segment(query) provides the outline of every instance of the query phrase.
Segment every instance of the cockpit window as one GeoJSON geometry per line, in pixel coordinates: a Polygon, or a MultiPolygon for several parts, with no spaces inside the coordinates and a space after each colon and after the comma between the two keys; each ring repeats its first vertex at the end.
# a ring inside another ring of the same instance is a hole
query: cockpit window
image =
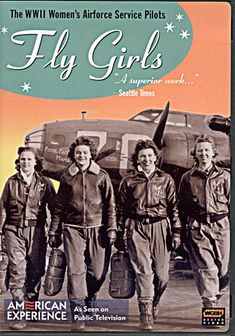
{"type": "Polygon", "coordinates": [[[65,144],[65,137],[64,135],[54,134],[51,139],[50,143],[53,145],[57,145],[62,146],[65,144]]]}
{"type": "MultiPolygon", "coordinates": [[[[166,125],[182,127],[192,127],[188,122],[187,115],[182,113],[169,113],[167,120],[166,125]]],[[[131,120],[135,121],[152,122],[158,124],[161,117],[161,111],[157,112],[151,112],[151,110],[147,111],[147,110],[142,112],[130,119],[131,120]]]]}
{"type": "Polygon", "coordinates": [[[161,112],[161,110],[159,110],[159,112],[156,110],[153,110],[151,109],[143,111],[131,118],[130,119],[130,120],[137,121],[154,122],[154,120],[161,112]]]}
{"type": "Polygon", "coordinates": [[[169,114],[167,120],[166,125],[176,126],[183,127],[192,127],[187,121],[187,115],[181,114],[169,114]]]}
{"type": "Polygon", "coordinates": [[[43,142],[44,136],[44,130],[40,130],[28,134],[25,138],[25,145],[35,147],[39,149],[41,148],[43,142]]]}
{"type": "Polygon", "coordinates": [[[131,120],[138,121],[151,121],[151,119],[146,117],[147,116],[142,115],[138,115],[136,116],[131,120]]]}

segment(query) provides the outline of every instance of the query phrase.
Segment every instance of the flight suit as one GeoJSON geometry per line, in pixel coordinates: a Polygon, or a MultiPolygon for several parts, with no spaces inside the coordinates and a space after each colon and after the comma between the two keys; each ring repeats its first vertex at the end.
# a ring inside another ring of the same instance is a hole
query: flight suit
{"type": "Polygon", "coordinates": [[[185,243],[188,248],[195,279],[197,287],[205,305],[216,304],[216,300],[221,297],[229,281],[228,271],[229,263],[230,234],[229,213],[230,189],[230,173],[214,165],[212,169],[207,172],[201,172],[196,165],[190,171],[183,175],[180,183],[179,192],[179,207],[182,218],[182,222],[186,223],[187,230],[185,243]]]}
{"type": "Polygon", "coordinates": [[[41,281],[41,277],[44,275],[45,269],[46,243],[45,228],[47,214],[46,209],[47,204],[52,215],[54,208],[55,191],[52,184],[48,178],[44,177],[35,171],[31,183],[29,187],[20,174],[18,173],[9,178],[4,188],[1,199],[0,206],[0,227],[3,231],[5,240],[5,246],[9,259],[10,276],[9,283],[9,287],[14,299],[23,299],[25,295],[30,300],[37,300],[38,298],[41,281]]]}
{"type": "Polygon", "coordinates": [[[153,300],[153,306],[157,306],[168,282],[169,264],[171,248],[171,234],[180,234],[181,226],[178,215],[175,185],[171,176],[157,168],[149,178],[143,171],[136,170],[124,177],[121,183],[117,201],[118,221],[118,225],[125,233],[131,261],[136,274],[136,288],[139,302],[145,300],[153,300]]]}
{"type": "Polygon", "coordinates": [[[114,194],[111,181],[107,173],[102,169],[92,160],[89,168],[84,172],[80,171],[74,162],[62,175],[59,188],[56,199],[55,213],[49,231],[49,235],[60,234],[63,226],[64,249],[67,263],[68,285],[68,297],[72,306],[82,305],[86,297],[93,299],[103,283],[108,270],[111,249],[106,240],[106,235],[109,230],[116,230],[116,218],[114,194]]]}

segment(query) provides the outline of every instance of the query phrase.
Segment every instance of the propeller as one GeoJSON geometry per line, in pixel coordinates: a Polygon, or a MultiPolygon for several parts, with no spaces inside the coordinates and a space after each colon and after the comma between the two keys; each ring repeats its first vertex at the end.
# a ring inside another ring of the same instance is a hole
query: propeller
{"type": "Polygon", "coordinates": [[[209,122],[209,126],[212,130],[216,131],[220,131],[227,134],[228,136],[230,133],[231,123],[231,119],[216,115],[211,118],[209,122]]]}
{"type": "Polygon", "coordinates": [[[118,150],[115,149],[107,149],[99,153],[98,154],[95,160],[97,162],[112,154],[118,150]]]}
{"type": "Polygon", "coordinates": [[[163,111],[161,112],[160,117],[158,116],[159,119],[153,139],[154,142],[159,149],[162,149],[163,143],[163,136],[169,111],[170,102],[168,101],[163,111]]]}

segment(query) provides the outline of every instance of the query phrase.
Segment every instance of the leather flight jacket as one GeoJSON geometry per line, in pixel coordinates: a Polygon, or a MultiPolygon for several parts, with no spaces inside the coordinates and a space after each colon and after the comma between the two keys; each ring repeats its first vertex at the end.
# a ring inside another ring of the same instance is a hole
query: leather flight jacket
{"type": "Polygon", "coordinates": [[[171,226],[172,231],[180,231],[181,225],[178,214],[176,192],[174,180],[170,175],[156,168],[150,177],[147,177],[144,172],[136,170],[124,177],[120,185],[117,204],[118,218],[118,225],[123,227],[123,224],[127,218],[135,219],[147,224],[157,222],[165,218],[170,218],[171,226]]]}
{"type": "Polygon", "coordinates": [[[187,217],[193,218],[200,222],[208,223],[215,222],[223,218],[229,214],[230,192],[230,174],[227,170],[220,168],[215,165],[213,167],[208,174],[201,172],[196,165],[191,170],[185,173],[182,177],[179,188],[179,208],[182,215],[186,221],[187,217]]]}
{"type": "Polygon", "coordinates": [[[36,172],[35,171],[31,183],[29,187],[20,174],[20,172],[10,177],[6,183],[3,191],[0,203],[0,229],[3,229],[15,227],[23,227],[40,225],[44,225],[47,216],[46,213],[46,208],[47,204],[52,216],[54,210],[55,192],[53,185],[49,179],[36,172]]]}
{"type": "Polygon", "coordinates": [[[56,199],[55,213],[50,227],[49,234],[61,233],[62,222],[67,226],[82,228],[96,227],[104,225],[107,230],[112,229],[116,229],[116,216],[114,192],[110,178],[107,172],[102,169],[92,160],[89,167],[85,172],[81,172],[74,162],[62,175],[59,188],[56,199]]]}

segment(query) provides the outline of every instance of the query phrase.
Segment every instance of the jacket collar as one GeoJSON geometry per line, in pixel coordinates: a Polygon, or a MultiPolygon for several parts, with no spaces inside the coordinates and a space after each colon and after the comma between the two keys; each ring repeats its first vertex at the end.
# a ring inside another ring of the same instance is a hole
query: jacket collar
{"type": "MultiPolygon", "coordinates": [[[[92,159],[90,165],[87,170],[88,171],[96,175],[98,175],[100,171],[100,166],[96,164],[92,159]]],[[[74,176],[80,172],[81,172],[80,170],[74,162],[69,168],[69,170],[68,170],[71,176],[74,176]]]]}
{"type": "MultiPolygon", "coordinates": [[[[40,174],[38,171],[34,170],[33,175],[33,179],[35,177],[36,178],[40,178],[41,175],[40,174]]],[[[22,180],[24,180],[22,174],[21,176],[21,172],[19,170],[15,175],[16,177],[22,180]]]]}
{"type": "MultiPolygon", "coordinates": [[[[199,174],[197,173],[202,174],[202,172],[199,168],[197,164],[195,164],[191,170],[190,173],[190,175],[199,174]]],[[[211,169],[210,168],[210,173],[212,172],[216,172],[220,171],[220,168],[214,164],[213,165],[211,169]]]]}
{"type": "Polygon", "coordinates": [[[21,168],[20,170],[20,174],[21,176],[27,184],[28,185],[30,185],[32,182],[34,174],[34,170],[28,175],[25,174],[21,168]]]}
{"type": "MultiPolygon", "coordinates": [[[[146,175],[143,170],[138,170],[138,167],[137,169],[135,168],[134,172],[134,176],[137,176],[139,174],[143,176],[143,175],[146,176],[146,175]]],[[[150,177],[154,174],[156,173],[157,174],[160,176],[162,175],[162,171],[156,166],[154,171],[152,172],[150,177]]]]}
{"type": "Polygon", "coordinates": [[[137,169],[139,172],[143,172],[147,177],[149,177],[155,172],[156,168],[154,165],[153,169],[148,173],[147,174],[139,164],[137,167],[137,169]]]}

